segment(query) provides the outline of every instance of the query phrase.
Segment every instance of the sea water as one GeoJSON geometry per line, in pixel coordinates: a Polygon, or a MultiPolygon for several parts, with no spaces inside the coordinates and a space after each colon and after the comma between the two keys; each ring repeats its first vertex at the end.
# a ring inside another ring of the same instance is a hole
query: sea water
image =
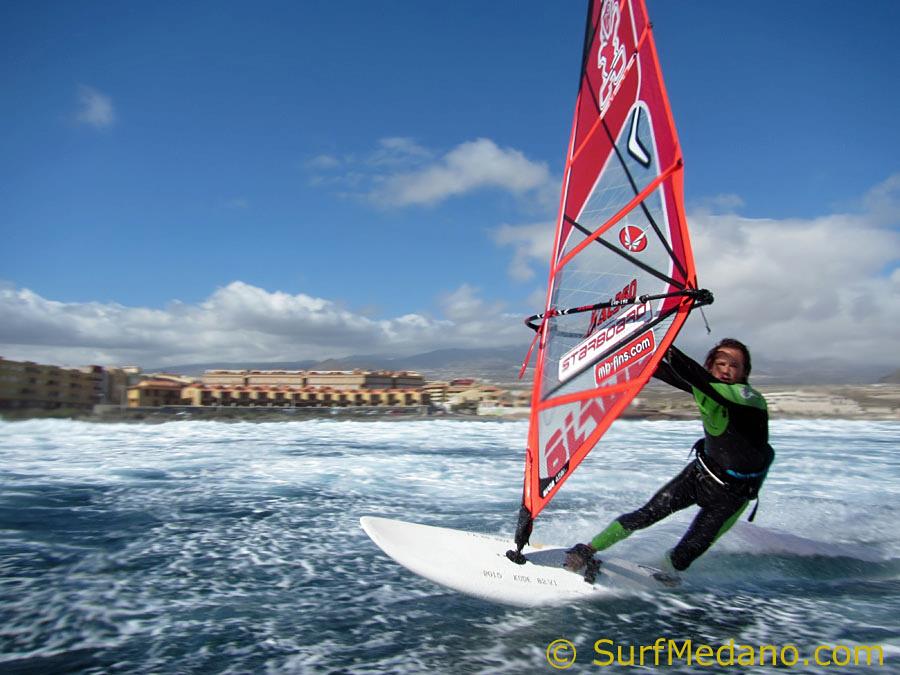
{"type": "MultiPolygon", "coordinates": [[[[754,525],[743,520],[691,568],[680,589],[625,593],[594,602],[524,609],[494,604],[441,588],[395,564],[361,532],[359,516],[375,515],[490,533],[512,534],[521,494],[526,422],[406,421],[359,422],[326,420],[256,424],[188,421],[153,425],[45,421],[0,422],[0,673],[492,673],[555,672],[547,653],[576,656],[569,672],[634,672],[625,663],[655,667],[649,645],[670,640],[682,652],[657,654],[660,672],[698,672],[698,661],[686,664],[685,641],[712,649],[772,646],[786,663],[777,672],[896,672],[900,658],[900,531],[897,518],[900,422],[773,421],[771,438],[777,454],[754,525]],[[859,646],[879,646],[885,665],[815,666],[812,653],[822,645],[818,660],[844,663],[859,646]],[[562,653],[547,646],[566,639],[562,653]]],[[[587,540],[617,514],[637,507],[683,466],[699,428],[695,422],[619,421],[537,520],[533,540],[565,545],[587,540]]],[[[617,544],[615,555],[657,565],[690,523],[691,509],[617,544]]],[[[728,667],[699,667],[704,672],[776,672],[739,650],[728,667]]]]}

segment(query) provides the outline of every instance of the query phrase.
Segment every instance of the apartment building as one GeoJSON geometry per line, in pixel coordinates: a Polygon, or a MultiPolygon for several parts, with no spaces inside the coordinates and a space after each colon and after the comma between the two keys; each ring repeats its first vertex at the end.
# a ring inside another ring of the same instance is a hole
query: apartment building
{"type": "Polygon", "coordinates": [[[407,372],[332,371],[242,370],[207,370],[200,381],[187,382],[182,378],[160,375],[130,388],[128,394],[128,407],[189,406],[212,407],[339,407],[362,406],[420,406],[430,404],[429,394],[423,390],[424,378],[417,373],[407,372]]]}
{"type": "Polygon", "coordinates": [[[127,396],[128,407],[156,407],[178,405],[189,405],[188,401],[183,398],[182,390],[186,387],[183,383],[169,379],[159,378],[152,378],[143,381],[128,389],[127,396]]]}
{"type": "Polygon", "coordinates": [[[182,389],[182,397],[186,405],[201,406],[248,407],[340,407],[363,406],[412,406],[429,405],[428,394],[419,389],[344,389],[306,386],[300,387],[254,385],[209,385],[202,383],[196,383],[182,389]]]}
{"type": "Polygon", "coordinates": [[[359,370],[345,371],[234,370],[206,370],[201,379],[203,384],[211,386],[219,385],[228,387],[241,386],[251,387],[260,386],[275,387],[279,386],[298,387],[329,388],[338,390],[389,389],[416,389],[425,386],[424,376],[414,372],[370,371],[359,370]]]}
{"type": "Polygon", "coordinates": [[[10,360],[0,357],[0,409],[69,409],[90,410],[95,403],[101,402],[106,394],[105,370],[97,365],[84,368],[64,368],[56,366],[10,360]]]}

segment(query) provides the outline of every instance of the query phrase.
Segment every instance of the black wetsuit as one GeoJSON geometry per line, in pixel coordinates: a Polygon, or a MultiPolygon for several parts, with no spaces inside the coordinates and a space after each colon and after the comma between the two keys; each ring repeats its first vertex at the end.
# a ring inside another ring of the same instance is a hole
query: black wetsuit
{"type": "Polygon", "coordinates": [[[700,365],[672,346],[666,361],[662,361],[654,376],[694,395],[703,419],[705,435],[694,447],[698,456],[681,473],[662,488],[642,507],[617,519],[624,531],[615,540],[635,530],[645,528],[677,511],[697,503],[701,508],[687,532],[669,555],[673,566],[679,570],[684,570],[736,521],[750,499],[755,498],[775,455],[768,443],[768,415],[764,398],[747,384],[727,384],[712,376],[700,365]]]}

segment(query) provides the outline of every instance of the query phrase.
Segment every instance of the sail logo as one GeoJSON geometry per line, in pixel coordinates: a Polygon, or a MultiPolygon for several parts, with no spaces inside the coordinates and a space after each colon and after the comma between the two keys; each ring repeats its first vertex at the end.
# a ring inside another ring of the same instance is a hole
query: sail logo
{"type": "Polygon", "coordinates": [[[637,362],[643,357],[651,355],[656,348],[655,335],[652,330],[648,330],[597,364],[594,369],[596,382],[598,386],[611,377],[627,367],[637,362]]]}
{"type": "Polygon", "coordinates": [[[615,294],[614,300],[609,302],[606,306],[601,307],[592,311],[588,329],[583,337],[588,337],[620,311],[623,306],[630,304],[637,298],[637,280],[633,279],[629,284],[615,294]]]}
{"type": "Polygon", "coordinates": [[[567,381],[589,366],[596,358],[600,356],[603,350],[613,345],[615,341],[625,339],[642,328],[652,318],[652,310],[650,302],[635,304],[622,316],[616,320],[610,321],[562,356],[559,361],[558,368],[558,378],[560,382],[567,381]]]}
{"type": "Polygon", "coordinates": [[[647,247],[648,243],[648,239],[645,231],[639,227],[634,225],[626,225],[619,231],[619,240],[622,246],[627,250],[635,253],[644,251],[647,247]]]}
{"type": "Polygon", "coordinates": [[[556,430],[550,437],[544,448],[545,475],[550,476],[549,480],[545,479],[541,482],[540,493],[543,498],[562,480],[569,470],[569,461],[572,456],[582,445],[603,419],[604,411],[600,403],[595,399],[590,399],[580,402],[580,408],[577,415],[577,419],[571,411],[565,417],[563,428],[556,430]]]}
{"type": "Polygon", "coordinates": [[[624,76],[627,63],[625,48],[619,37],[619,28],[621,17],[618,1],[612,0],[605,3],[601,11],[599,30],[599,46],[597,56],[597,66],[601,73],[602,81],[598,92],[601,114],[605,111],[611,100],[614,92],[624,76]]]}
{"type": "Polygon", "coordinates": [[[744,385],[739,391],[740,394],[743,399],[748,401],[752,401],[759,398],[759,394],[748,385],[744,385]]]}

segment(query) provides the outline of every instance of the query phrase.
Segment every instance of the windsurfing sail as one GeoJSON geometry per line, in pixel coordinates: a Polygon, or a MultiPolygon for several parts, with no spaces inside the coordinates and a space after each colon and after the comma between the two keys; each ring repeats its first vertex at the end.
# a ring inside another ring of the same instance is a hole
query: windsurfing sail
{"type": "Polygon", "coordinates": [[[683,206],[683,167],[682,158],[644,0],[590,0],[588,10],[579,89],[565,168],[544,312],[525,321],[537,331],[537,354],[526,457],[526,474],[516,539],[519,555],[530,534],[533,521],[649,379],[693,307],[712,302],[712,294],[698,288],[683,206]]]}

